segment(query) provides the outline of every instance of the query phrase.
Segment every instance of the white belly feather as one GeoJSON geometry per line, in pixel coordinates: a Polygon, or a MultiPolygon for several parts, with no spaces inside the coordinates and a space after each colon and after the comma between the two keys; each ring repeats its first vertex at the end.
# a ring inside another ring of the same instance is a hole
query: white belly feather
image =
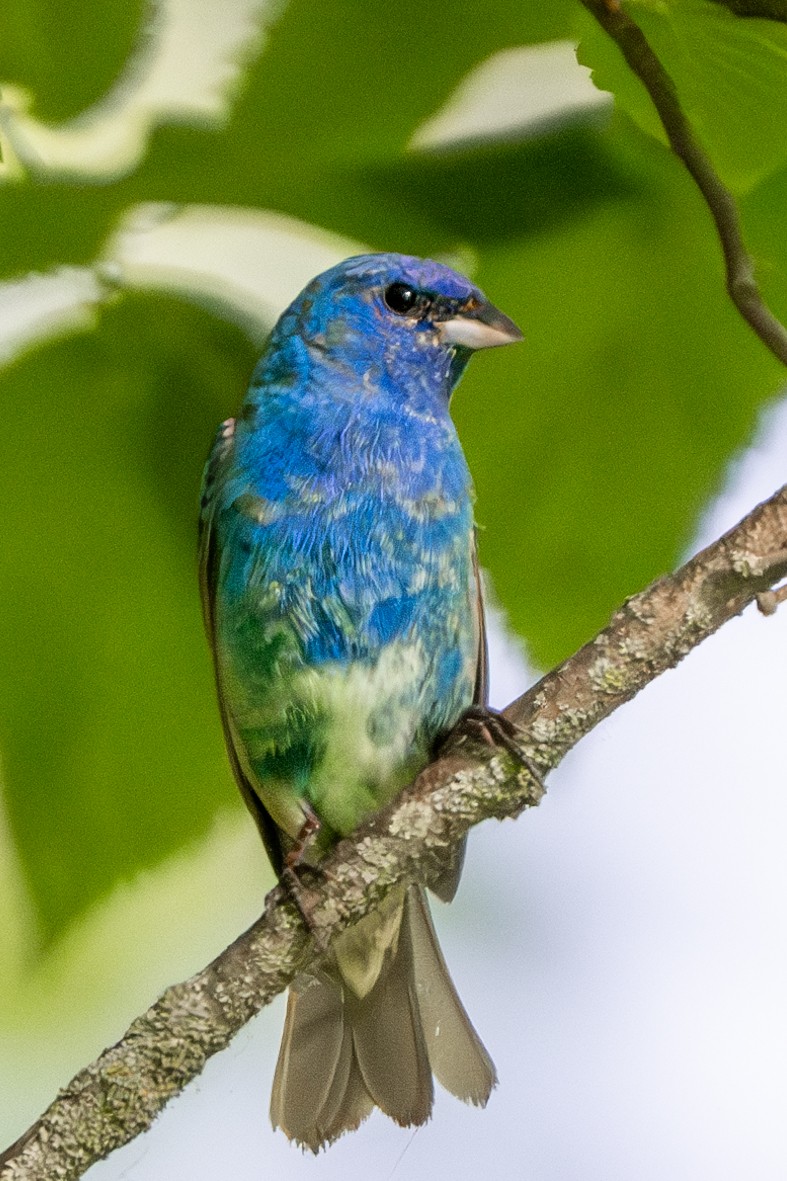
{"type": "Polygon", "coordinates": [[[420,640],[388,644],[375,664],[327,665],[298,673],[293,693],[325,720],[325,748],[309,784],[309,797],[318,815],[338,833],[348,834],[366,817],[394,797],[425,762],[428,753],[422,740],[418,742],[417,732],[425,712],[424,694],[430,682],[429,659],[420,640]]]}

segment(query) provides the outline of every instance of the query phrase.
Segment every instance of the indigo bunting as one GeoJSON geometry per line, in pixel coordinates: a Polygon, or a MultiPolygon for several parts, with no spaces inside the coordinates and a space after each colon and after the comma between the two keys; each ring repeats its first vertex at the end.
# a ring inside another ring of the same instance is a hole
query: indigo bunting
{"type": "MultiPolygon", "coordinates": [[[[475,546],[472,481],[449,411],[449,399],[473,351],[521,339],[521,332],[470,281],[436,262],[390,253],[353,257],[314,279],[281,317],[267,342],[238,417],[221,424],[205,471],[199,544],[204,615],[213,653],[223,727],[233,771],[279,877],[292,881],[299,865],[317,866],[331,846],[398,794],[432,758],[437,746],[469,709],[486,701],[486,644],[475,546]]],[[[403,1126],[426,1122],[433,1102],[433,1075],[460,1100],[485,1105],[496,1079],[494,1067],[455,991],[437,942],[424,891],[413,884],[393,890],[379,908],[333,941],[323,964],[291,987],[271,1103],[272,1123],[313,1152],[356,1126],[377,1106],[403,1126]]],[[[433,889],[449,901],[458,885],[463,849],[448,856],[433,889]]]]}

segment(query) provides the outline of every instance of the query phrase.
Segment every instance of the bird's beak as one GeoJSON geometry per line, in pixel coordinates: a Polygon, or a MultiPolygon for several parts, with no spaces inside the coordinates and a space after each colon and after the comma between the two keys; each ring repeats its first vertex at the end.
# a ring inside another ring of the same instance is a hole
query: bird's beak
{"type": "Polygon", "coordinates": [[[461,313],[438,325],[438,332],[442,341],[447,344],[457,345],[474,350],[499,346],[523,340],[523,334],[514,322],[490,303],[485,303],[461,313]]]}

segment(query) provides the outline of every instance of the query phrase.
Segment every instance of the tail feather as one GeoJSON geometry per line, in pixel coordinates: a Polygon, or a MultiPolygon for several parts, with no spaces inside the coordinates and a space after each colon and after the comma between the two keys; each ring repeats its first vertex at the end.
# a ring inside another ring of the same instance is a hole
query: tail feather
{"type": "Polygon", "coordinates": [[[345,1090],[339,1097],[339,1101],[333,1112],[331,1122],[325,1124],[318,1144],[307,1144],[315,1153],[321,1145],[328,1145],[344,1133],[356,1129],[371,1113],[375,1105],[373,1100],[367,1089],[356,1058],[353,1053],[350,1062],[350,1069],[345,1090]]]}
{"type": "Polygon", "coordinates": [[[327,972],[321,972],[318,976],[301,978],[289,993],[283,1037],[273,1083],[270,1113],[274,1127],[281,1126],[287,1134],[301,1139],[296,1130],[308,1127],[319,1115],[329,1098],[340,1070],[342,1052],[344,1048],[343,989],[340,980],[327,972]]]}
{"type": "Polygon", "coordinates": [[[455,989],[440,949],[424,892],[419,889],[410,889],[406,901],[409,935],[412,942],[416,993],[429,1060],[433,1073],[444,1088],[463,1101],[484,1107],[497,1080],[494,1064],[474,1028],[455,989]]]}
{"type": "Polygon", "coordinates": [[[412,953],[407,922],[402,921],[399,933],[398,946],[386,969],[381,972],[374,987],[364,998],[358,998],[348,989],[345,994],[345,1018],[351,1024],[356,1058],[366,1086],[376,1105],[399,1124],[405,1126],[424,1123],[430,1115],[433,1099],[432,1076],[415,991],[412,953]]]}
{"type": "Polygon", "coordinates": [[[403,1126],[422,1124],[430,1117],[433,1099],[432,1072],[449,1091],[466,1102],[484,1105],[496,1081],[495,1070],[456,993],[439,948],[423,890],[415,885],[385,900],[376,926],[363,920],[318,975],[299,981],[291,990],[271,1101],[271,1122],[293,1140],[315,1151],[358,1126],[376,1106],[403,1126]],[[368,933],[370,950],[365,970],[361,950],[368,933]],[[377,965],[376,979],[370,979],[369,961],[377,965]]]}
{"type": "Polygon", "coordinates": [[[352,1026],[347,1020],[343,1020],[343,1041],[342,1050],[329,1094],[315,1121],[315,1135],[323,1142],[330,1143],[345,1131],[355,1129],[373,1110],[374,1102],[365,1084],[359,1068],[355,1052],[352,1026]]]}

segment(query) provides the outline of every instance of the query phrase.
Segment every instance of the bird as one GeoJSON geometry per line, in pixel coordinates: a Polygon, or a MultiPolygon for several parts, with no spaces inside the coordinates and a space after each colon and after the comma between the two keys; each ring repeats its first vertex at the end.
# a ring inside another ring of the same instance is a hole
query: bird
{"type": "MultiPolygon", "coordinates": [[[[429,762],[463,717],[487,707],[487,649],[476,547],[473,483],[449,409],[451,395],[474,351],[521,340],[522,332],[468,279],[440,262],[393,253],[371,253],[347,259],[311,281],[277,321],[264,347],[239,414],[219,427],[203,476],[199,545],[203,612],[214,664],[221,719],[232,770],[278,877],[294,888],[304,868],[318,868],[332,847],[399,794],[429,762]]],[[[319,965],[293,980],[269,1107],[273,1126],[303,1148],[317,1152],[360,1124],[377,1107],[402,1126],[422,1125],[431,1115],[435,1078],[466,1103],[485,1105],[497,1080],[494,1065],[462,1005],[440,950],[423,887],[408,883],[393,889],[376,909],[332,941],[319,965]]],[[[444,901],[454,897],[463,863],[464,843],[447,856],[431,888],[444,901]]]]}

